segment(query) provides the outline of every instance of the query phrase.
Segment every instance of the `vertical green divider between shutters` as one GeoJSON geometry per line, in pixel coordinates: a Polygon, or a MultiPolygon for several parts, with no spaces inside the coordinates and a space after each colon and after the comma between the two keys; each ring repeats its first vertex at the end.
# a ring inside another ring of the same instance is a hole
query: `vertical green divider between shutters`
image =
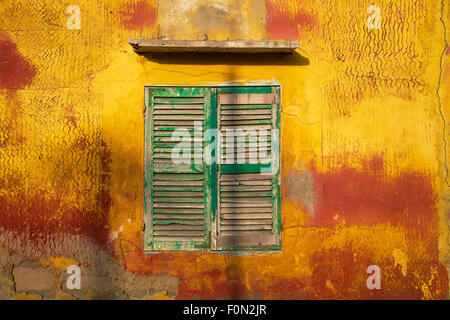
{"type": "MultiPolygon", "coordinates": [[[[220,153],[217,147],[217,141],[218,137],[216,135],[214,142],[215,147],[214,149],[216,161],[212,162],[208,172],[210,176],[210,181],[209,185],[211,198],[211,210],[210,214],[211,220],[209,227],[211,249],[215,249],[215,245],[216,243],[215,238],[215,234],[217,219],[217,180],[217,163],[220,153]]],[[[217,130],[217,89],[212,87],[211,92],[211,104],[209,109],[210,113],[208,118],[211,129],[217,130]]],[[[211,141],[208,142],[211,143],[211,141]]]]}
{"type": "Polygon", "coordinates": [[[152,158],[152,148],[149,146],[153,145],[153,126],[151,113],[152,109],[152,103],[153,95],[149,88],[145,87],[145,91],[144,130],[144,200],[143,198],[144,215],[143,220],[144,224],[143,233],[143,246],[144,250],[153,250],[152,231],[150,227],[152,223],[152,196],[151,192],[152,178],[152,166],[149,160],[152,158]]]}
{"type": "MultiPolygon", "coordinates": [[[[282,146],[281,135],[281,91],[279,86],[274,86],[276,87],[272,87],[272,91],[279,97],[278,102],[276,106],[276,112],[275,110],[276,117],[274,125],[279,130],[278,137],[278,149],[277,160],[278,158],[277,171],[273,175],[272,185],[274,189],[273,193],[274,209],[276,213],[274,221],[274,233],[278,234],[280,238],[280,249],[282,244],[281,215],[281,159],[281,150],[282,146]]],[[[272,148],[273,151],[273,145],[272,148]]]]}
{"type": "Polygon", "coordinates": [[[212,111],[211,104],[212,106],[212,93],[213,89],[209,88],[205,88],[205,95],[204,112],[205,116],[203,138],[203,154],[204,176],[204,194],[205,204],[204,208],[205,224],[204,229],[206,242],[206,246],[197,246],[198,249],[208,250],[211,246],[211,226],[213,213],[215,209],[212,184],[214,181],[213,164],[207,164],[205,161],[205,155],[208,150],[207,147],[210,142],[205,138],[205,134],[207,130],[213,128],[213,124],[211,115],[212,111]]]}
{"type": "Polygon", "coordinates": [[[277,170],[273,174],[273,178],[272,183],[274,190],[273,194],[274,204],[274,228],[273,232],[279,236],[279,243],[276,249],[281,251],[282,245],[282,231],[281,208],[281,151],[282,145],[281,136],[281,86],[273,86],[272,90],[277,96],[276,109],[275,113],[276,115],[275,126],[278,130],[278,141],[275,142],[278,143],[277,156],[277,170]]]}

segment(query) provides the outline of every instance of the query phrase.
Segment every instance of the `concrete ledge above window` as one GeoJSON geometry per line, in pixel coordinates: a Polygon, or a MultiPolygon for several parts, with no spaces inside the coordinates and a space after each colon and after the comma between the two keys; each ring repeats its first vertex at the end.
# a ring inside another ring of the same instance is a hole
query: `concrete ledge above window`
{"type": "Polygon", "coordinates": [[[140,39],[129,39],[129,42],[136,52],[214,52],[247,53],[292,53],[299,45],[299,41],[247,41],[243,40],[229,41],[199,40],[168,40],[156,39],[152,40],[140,39]]]}

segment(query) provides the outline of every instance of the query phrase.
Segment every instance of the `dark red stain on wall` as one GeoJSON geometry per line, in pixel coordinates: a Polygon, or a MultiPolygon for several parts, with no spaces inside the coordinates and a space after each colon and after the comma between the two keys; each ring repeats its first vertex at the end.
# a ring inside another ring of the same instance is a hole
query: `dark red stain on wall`
{"type": "Polygon", "coordinates": [[[128,30],[142,30],[147,27],[151,27],[155,25],[157,16],[156,15],[156,8],[152,5],[143,0],[136,3],[137,4],[129,3],[125,3],[119,11],[121,24],[128,30]]]}
{"type": "Polygon", "coordinates": [[[363,160],[363,169],[357,169],[345,165],[326,173],[314,172],[315,194],[315,215],[311,222],[311,226],[327,227],[336,225],[342,222],[347,226],[368,226],[385,225],[402,226],[418,236],[428,234],[438,234],[438,227],[439,219],[437,211],[437,202],[438,196],[433,188],[432,177],[426,174],[412,171],[399,173],[393,176],[383,167],[383,159],[379,157],[363,160]]]}
{"type": "Polygon", "coordinates": [[[22,237],[25,233],[31,236],[31,240],[39,238],[44,239],[49,235],[68,234],[85,234],[98,243],[102,243],[106,239],[103,239],[105,222],[96,210],[84,210],[81,208],[66,206],[62,200],[65,196],[63,187],[61,187],[61,191],[51,195],[47,194],[45,190],[34,190],[31,192],[22,191],[17,193],[12,196],[0,196],[0,211],[2,215],[0,226],[6,230],[20,233],[22,237]]]}
{"type": "Polygon", "coordinates": [[[304,38],[318,22],[315,16],[300,9],[295,14],[290,12],[288,8],[283,8],[282,3],[276,5],[271,1],[267,1],[267,27],[266,25],[267,35],[269,40],[277,40],[281,39],[286,40],[295,40],[304,38]]]}
{"type": "Polygon", "coordinates": [[[11,39],[7,33],[0,31],[0,89],[19,89],[31,84],[32,81],[36,73],[35,67],[25,58],[21,55],[15,43],[11,39]]]}

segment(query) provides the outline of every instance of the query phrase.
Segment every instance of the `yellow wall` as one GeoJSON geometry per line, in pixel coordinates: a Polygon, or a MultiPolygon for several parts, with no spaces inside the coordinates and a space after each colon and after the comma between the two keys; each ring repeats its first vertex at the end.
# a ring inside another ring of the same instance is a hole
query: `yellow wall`
{"type": "Polygon", "coordinates": [[[164,298],[314,298],[386,298],[447,299],[450,256],[447,201],[449,193],[446,165],[450,167],[449,130],[443,124],[450,120],[449,102],[450,68],[443,24],[450,20],[449,8],[436,1],[376,0],[381,10],[381,29],[367,29],[369,1],[218,0],[214,1],[112,0],[37,1],[5,0],[0,7],[0,221],[0,291],[3,298],[86,298],[111,297],[141,299],[164,298]],[[150,255],[142,253],[144,85],[188,85],[249,84],[278,82],[282,87],[282,194],[283,252],[237,255],[209,253],[162,253],[150,255]],[[243,39],[300,40],[300,48],[291,56],[164,55],[157,57],[136,54],[128,43],[128,38],[149,38],[226,40],[243,39]],[[82,290],[67,290],[65,269],[71,264],[81,265],[82,290]],[[367,266],[380,265],[382,277],[382,290],[367,290],[367,266]],[[67,21],[71,15],[65,10],[75,4],[81,11],[81,29],[68,29],[67,21]]]}

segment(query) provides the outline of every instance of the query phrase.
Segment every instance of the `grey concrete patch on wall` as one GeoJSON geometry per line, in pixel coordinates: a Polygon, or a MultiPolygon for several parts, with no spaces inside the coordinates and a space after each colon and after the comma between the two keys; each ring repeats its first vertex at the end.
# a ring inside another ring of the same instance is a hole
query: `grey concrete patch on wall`
{"type": "Polygon", "coordinates": [[[287,195],[289,200],[293,201],[300,200],[311,215],[314,219],[315,214],[314,207],[314,177],[310,171],[305,171],[299,172],[292,170],[284,181],[282,182],[286,184],[287,195]]]}
{"type": "Polygon", "coordinates": [[[197,34],[196,40],[219,40],[214,38],[214,34],[219,34],[226,39],[233,40],[239,39],[248,40],[263,40],[266,36],[266,0],[175,0],[171,1],[161,0],[157,0],[158,16],[158,38],[164,38],[176,40],[191,39],[193,34],[197,34]]]}

